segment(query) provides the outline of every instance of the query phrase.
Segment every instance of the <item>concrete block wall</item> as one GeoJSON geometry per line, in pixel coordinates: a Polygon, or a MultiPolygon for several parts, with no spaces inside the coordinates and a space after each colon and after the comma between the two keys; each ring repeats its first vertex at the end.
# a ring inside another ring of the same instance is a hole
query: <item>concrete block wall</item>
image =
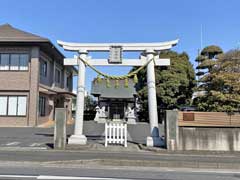
{"type": "Polygon", "coordinates": [[[240,151],[240,128],[224,127],[218,128],[220,127],[213,127],[209,128],[203,127],[179,127],[179,144],[178,149],[181,150],[199,150],[220,151],[240,151]]]}

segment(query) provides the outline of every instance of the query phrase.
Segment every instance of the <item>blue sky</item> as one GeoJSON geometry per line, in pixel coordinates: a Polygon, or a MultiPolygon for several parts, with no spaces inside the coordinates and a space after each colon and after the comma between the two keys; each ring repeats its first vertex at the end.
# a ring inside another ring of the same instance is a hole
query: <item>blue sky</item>
{"type": "MultiPolygon", "coordinates": [[[[79,42],[154,42],[170,40],[180,38],[180,42],[173,50],[180,52],[185,51],[190,55],[191,61],[194,65],[194,59],[200,46],[200,35],[201,23],[203,28],[203,46],[214,44],[221,46],[224,51],[240,46],[240,14],[239,9],[240,5],[240,1],[236,0],[194,0],[164,0],[103,0],[53,0],[49,1],[43,0],[34,1],[30,0],[2,0],[0,8],[0,24],[7,23],[11,24],[16,27],[48,38],[62,51],[65,56],[72,57],[75,53],[65,52],[56,44],[56,40],[72,41],[79,42]]],[[[100,67],[101,70],[111,74],[124,74],[128,72],[129,68],[106,68],[100,67]]],[[[88,69],[86,79],[87,89],[90,89],[90,82],[95,77],[95,73],[88,69]]],[[[76,78],[74,83],[76,86],[76,78]]]]}

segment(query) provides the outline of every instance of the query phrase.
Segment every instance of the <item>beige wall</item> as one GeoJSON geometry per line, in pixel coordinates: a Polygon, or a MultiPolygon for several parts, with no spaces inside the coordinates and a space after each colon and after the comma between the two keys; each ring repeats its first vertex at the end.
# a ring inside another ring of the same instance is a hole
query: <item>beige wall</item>
{"type": "Polygon", "coordinates": [[[30,77],[29,79],[29,74],[28,70],[27,72],[22,71],[24,72],[19,71],[14,72],[8,71],[0,71],[0,83],[1,81],[0,89],[3,90],[29,90],[29,83],[30,77]]]}

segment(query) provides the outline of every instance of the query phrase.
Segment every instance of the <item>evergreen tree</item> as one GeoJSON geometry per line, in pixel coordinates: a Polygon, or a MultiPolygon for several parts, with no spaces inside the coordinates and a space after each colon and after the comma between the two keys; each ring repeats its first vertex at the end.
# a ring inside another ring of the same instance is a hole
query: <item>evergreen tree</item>
{"type": "Polygon", "coordinates": [[[198,66],[195,68],[199,70],[198,71],[196,74],[198,77],[198,90],[200,91],[204,91],[208,92],[211,88],[211,74],[212,70],[216,63],[217,56],[223,52],[221,48],[217,46],[213,45],[205,47],[203,50],[202,50],[200,55],[196,58],[197,63],[198,61],[198,66]]]}
{"type": "Polygon", "coordinates": [[[233,50],[228,52],[223,55],[219,56],[217,63],[214,69],[212,74],[213,78],[213,83],[212,81],[213,87],[211,93],[215,101],[218,105],[216,109],[217,111],[221,111],[232,112],[240,111],[240,51],[238,50],[233,50]]]}
{"type": "MultiPolygon", "coordinates": [[[[196,104],[199,110],[204,111],[213,111],[234,112],[239,111],[240,97],[240,51],[236,50],[230,51],[224,54],[220,54],[221,52],[218,48],[218,51],[215,51],[215,55],[211,54],[207,61],[211,63],[208,69],[208,72],[203,75],[200,79],[202,84],[199,85],[199,89],[204,91],[203,95],[196,98],[194,103],[196,104]],[[217,54],[217,59],[216,57],[217,54]]],[[[200,62],[200,66],[205,67],[200,62]]]]}

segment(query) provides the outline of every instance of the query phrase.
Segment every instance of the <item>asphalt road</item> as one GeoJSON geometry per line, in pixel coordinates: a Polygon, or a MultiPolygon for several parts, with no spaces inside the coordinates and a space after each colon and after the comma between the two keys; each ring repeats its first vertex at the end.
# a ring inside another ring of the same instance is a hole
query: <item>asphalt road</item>
{"type": "Polygon", "coordinates": [[[54,132],[53,128],[38,128],[20,127],[16,127],[18,128],[12,127],[1,127],[0,130],[0,148],[3,147],[20,147],[46,149],[50,147],[52,145],[53,141],[53,132],[54,132]]]}
{"type": "Polygon", "coordinates": [[[188,152],[178,153],[158,153],[142,151],[143,152],[114,152],[106,150],[102,151],[90,151],[86,150],[66,151],[44,150],[40,148],[49,148],[53,139],[53,128],[0,128],[0,180],[2,179],[70,179],[58,176],[70,176],[74,179],[104,179],[109,178],[118,180],[125,179],[174,180],[216,180],[240,180],[240,153],[231,154],[217,153],[192,153],[188,152]],[[94,160],[106,160],[104,165],[96,163],[94,160]],[[224,170],[222,169],[232,169],[235,167],[239,170],[234,171],[224,170]],[[5,147],[13,148],[7,150],[1,149],[5,147]],[[126,168],[126,162],[131,164],[126,168]],[[164,167],[171,167],[176,169],[162,168],[164,167]],[[192,169],[179,169],[184,167],[192,169]],[[201,168],[208,168],[202,171],[201,168]],[[213,167],[217,168],[209,171],[213,167]],[[34,150],[30,148],[37,148],[34,150]],[[168,166],[170,164],[175,166],[168,166]],[[193,167],[194,164],[198,166],[193,167]],[[164,162],[166,164],[160,164],[164,162]]]}
{"type": "Polygon", "coordinates": [[[48,168],[42,167],[0,167],[0,175],[1,173],[0,179],[19,179],[23,180],[28,179],[96,179],[106,179],[108,178],[114,180],[125,179],[125,180],[129,179],[148,180],[239,180],[240,176],[239,172],[223,171],[213,172],[215,171],[203,170],[193,171],[190,169],[183,169],[179,170],[173,169],[139,168],[114,168],[110,167],[106,168],[91,168],[87,167],[79,168],[70,168],[64,167],[66,168],[46,167],[48,168]]]}

